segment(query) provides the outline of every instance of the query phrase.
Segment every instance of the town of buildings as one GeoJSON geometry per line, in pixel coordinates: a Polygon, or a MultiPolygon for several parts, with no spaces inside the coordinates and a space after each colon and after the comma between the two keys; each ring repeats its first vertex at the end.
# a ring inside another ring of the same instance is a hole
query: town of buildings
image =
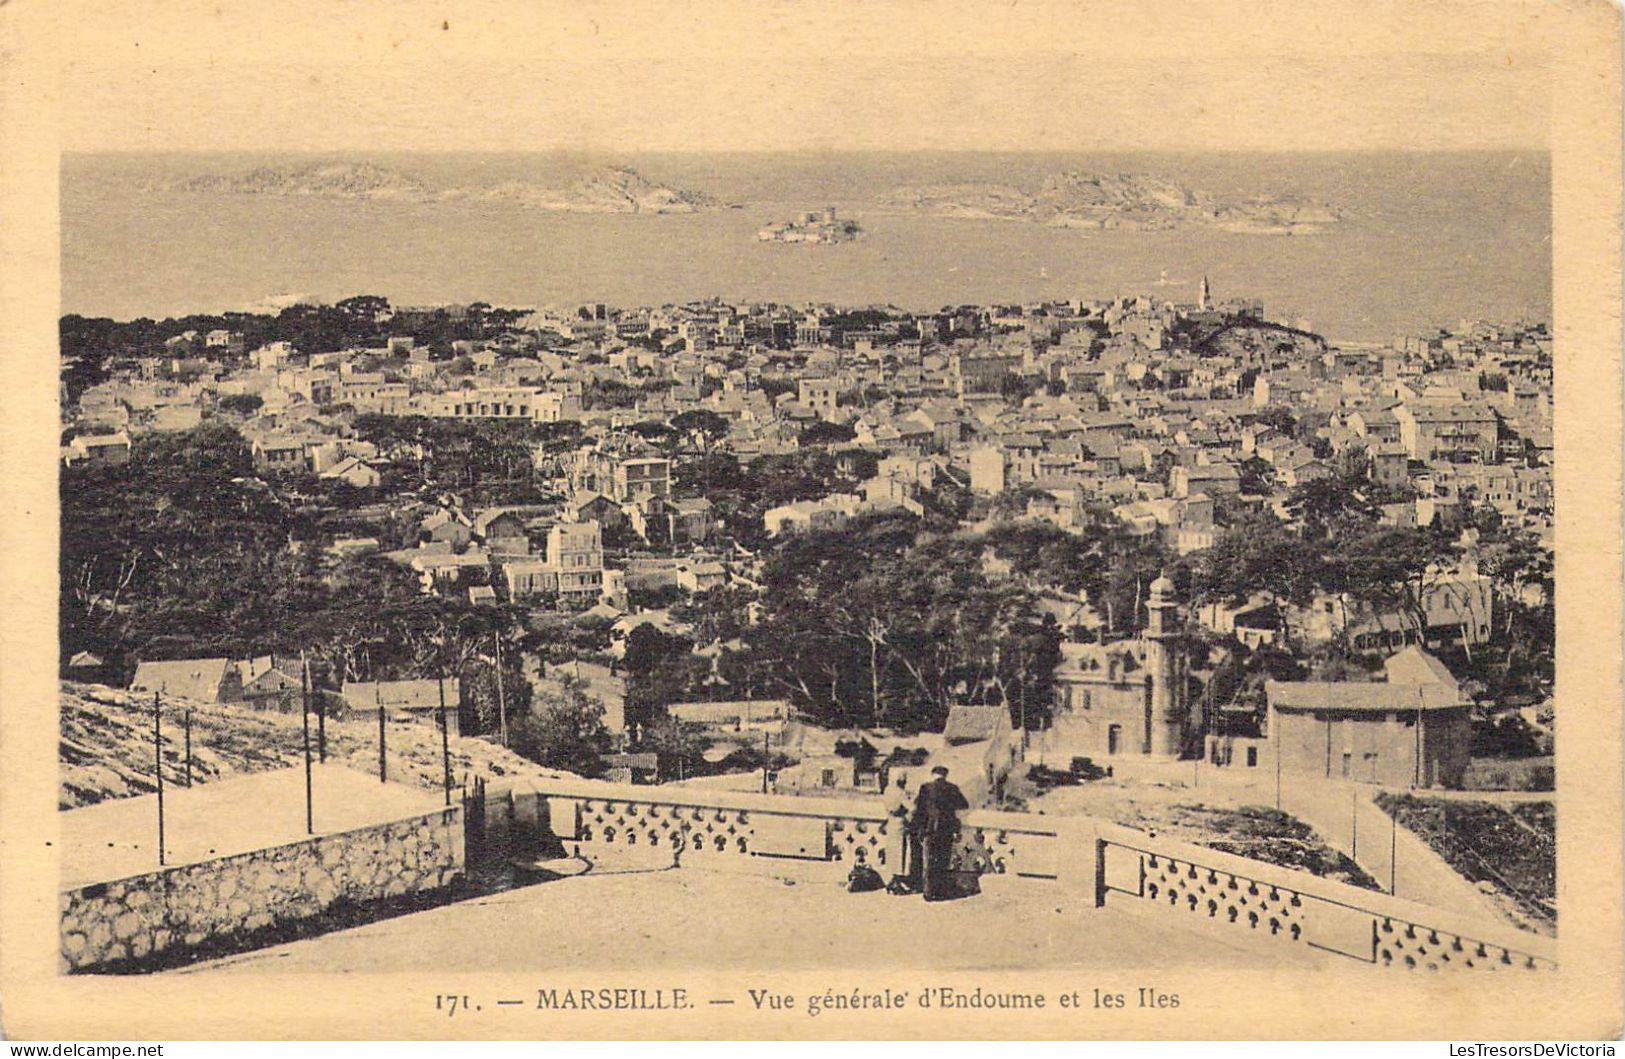
{"type": "MultiPolygon", "coordinates": [[[[689,595],[728,585],[753,590],[761,556],[720,522],[709,498],[675,487],[673,455],[634,429],[703,411],[722,426],[712,445],[742,461],[824,447],[840,462],[864,453],[872,470],[849,489],[765,506],[756,538],[838,527],[866,511],[924,512],[921,496],[946,481],[1003,506],[1006,514],[1074,530],[1103,504],[1133,536],[1155,537],[1176,556],[1211,548],[1235,512],[1271,512],[1288,521],[1284,497],[1356,452],[1373,486],[1385,491],[1380,520],[1396,527],[1451,525],[1466,506],[1489,505],[1504,519],[1551,541],[1551,338],[1543,324],[1463,324],[1451,330],[1350,347],[1268,323],[1257,301],[1215,301],[1205,276],[1193,305],[1136,295],[1109,301],[951,307],[935,312],[712,302],[623,309],[600,304],[536,312],[500,334],[436,351],[396,335],[379,347],[308,353],[280,340],[247,351],[234,331],[184,332],[167,339],[165,354],[126,361],[64,409],[64,465],[118,465],[142,433],[185,430],[227,415],[233,398],[251,398],[252,412],[234,418],[261,473],[314,475],[376,492],[400,453],[383,453],[353,431],[356,415],[567,425],[578,431],[564,445],[536,446],[533,469],[552,501],[474,506],[455,496],[409,505],[419,516],[418,542],[405,550],[368,539],[335,539],[333,555],[383,554],[417,574],[424,592],[488,603],[603,609],[621,623],[638,623],[627,590],[667,585],[689,595]],[[605,542],[627,536],[659,546],[635,555],[605,542]],[[593,398],[611,388],[631,397],[616,403],[593,398]]],[[[1302,606],[1258,595],[1241,605],[1182,606],[1165,580],[1150,587],[1146,622],[1113,639],[1090,599],[1069,601],[1091,641],[1062,643],[1056,728],[1093,757],[1205,755],[1255,766],[1269,758],[1267,717],[1251,732],[1221,734],[1193,704],[1200,690],[1168,637],[1182,622],[1247,645],[1346,641],[1376,659],[1410,644],[1434,649],[1487,642],[1496,610],[1489,579],[1467,563],[1431,577],[1416,608],[1426,627],[1394,608],[1327,592],[1302,606]]],[[[1271,686],[1271,711],[1341,717],[1350,730],[1393,723],[1458,726],[1466,701],[1373,684],[1356,696],[1307,686],[1271,686]]],[[[1432,784],[1459,776],[1459,764],[1431,760],[1432,737],[1315,757],[1281,748],[1293,766],[1340,775],[1410,775],[1432,784]]]]}
{"type": "MultiPolygon", "coordinates": [[[[1438,657],[1489,645],[1510,599],[1469,557],[1431,570],[1404,602],[1319,589],[1309,598],[1184,599],[1166,575],[1150,581],[1128,617],[1086,592],[1031,585],[1060,635],[1049,719],[1035,728],[997,700],[955,702],[940,733],[818,727],[792,700],[727,685],[718,663],[733,645],[703,637],[667,604],[727,590],[749,624],[762,609],[764,559],[791,539],[881,512],[924,519],[946,490],[968,498],[967,532],[1010,520],[1087,533],[1101,520],[1173,557],[1201,557],[1240,519],[1302,520],[1288,501],[1315,481],[1354,472],[1376,503],[1380,525],[1471,537],[1471,517],[1488,509],[1550,550],[1552,535],[1552,344],[1545,324],[1467,324],[1378,344],[1344,345],[1270,322],[1256,300],[1215,300],[1205,276],[1193,304],[1146,296],[909,311],[894,308],[704,302],[653,307],[571,306],[534,312],[483,338],[424,343],[396,333],[359,348],[305,350],[287,339],[250,346],[231,329],[167,335],[162,353],[107,358],[104,375],[63,402],[65,468],[119,468],[144,438],[221,422],[240,432],[265,483],[320,482],[407,521],[410,540],[338,534],[322,542],[324,562],[384,561],[410,573],[424,596],[545,615],[589,616],[607,626],[608,648],[570,661],[527,662],[535,688],[567,680],[601,702],[613,740],[599,773],[627,785],[679,780],[629,717],[622,663],[638,628],[691,637],[708,696],[665,703],[665,716],[705,741],[711,764],[759,752],[744,787],[804,798],[872,798],[946,763],[974,806],[998,808],[1035,762],[1091,761],[1107,772],[1166,780],[1168,768],[1209,767],[1237,777],[1291,777],[1300,793],[1323,781],[1395,789],[1461,786],[1485,711],[1513,708],[1549,737],[1551,702],[1486,703],[1438,657]],[[509,424],[522,439],[522,491],[509,496],[392,487],[425,453],[420,442],[383,446],[356,428],[362,417],[449,425],[509,424]],[[1297,656],[1338,642],[1364,666],[1366,679],[1266,680],[1255,703],[1220,700],[1194,641],[1297,656]],[[709,477],[713,454],[745,464],[815,454],[834,465],[834,486],[719,507],[709,477]]],[[[141,695],[289,712],[311,699],[297,658],[140,658],[130,679],[81,650],[64,663],[69,678],[122,681],[141,695]]],[[[345,681],[317,692],[323,714],[377,713],[381,760],[386,719],[444,726],[447,741],[491,738],[458,730],[459,679],[422,675],[345,681]]],[[[761,823],[752,841],[800,857],[834,833],[799,819],[778,835],[761,823]]],[[[775,239],[839,223],[828,213],[776,231],[775,239]]],[[[594,838],[582,817],[553,830],[594,838]]]]}

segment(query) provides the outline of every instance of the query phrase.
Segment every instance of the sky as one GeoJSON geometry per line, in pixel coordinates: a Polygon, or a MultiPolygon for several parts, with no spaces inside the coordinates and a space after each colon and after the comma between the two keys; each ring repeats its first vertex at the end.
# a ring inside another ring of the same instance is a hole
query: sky
{"type": "Polygon", "coordinates": [[[627,0],[618,3],[236,2],[126,0],[64,23],[60,91],[64,150],[430,150],[1136,149],[1195,150],[1545,147],[1550,106],[1540,7],[1498,2],[1280,4],[1207,0],[1132,3],[736,3],[627,0]]]}

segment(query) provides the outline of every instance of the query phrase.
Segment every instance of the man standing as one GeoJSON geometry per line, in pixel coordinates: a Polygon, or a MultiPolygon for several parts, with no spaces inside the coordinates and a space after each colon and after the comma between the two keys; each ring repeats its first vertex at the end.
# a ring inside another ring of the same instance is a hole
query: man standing
{"type": "Polygon", "coordinates": [[[947,779],[949,769],[940,765],[933,768],[933,779],[921,786],[915,800],[913,824],[924,845],[924,893],[926,901],[940,901],[950,897],[950,870],[953,850],[959,831],[958,813],[968,808],[968,803],[961,790],[947,779]]]}

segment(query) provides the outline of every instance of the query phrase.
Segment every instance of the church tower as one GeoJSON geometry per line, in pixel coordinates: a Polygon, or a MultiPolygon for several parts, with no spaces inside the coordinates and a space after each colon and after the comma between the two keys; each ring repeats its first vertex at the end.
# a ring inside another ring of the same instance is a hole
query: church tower
{"type": "Polygon", "coordinates": [[[1148,603],[1149,619],[1144,639],[1147,676],[1150,683],[1147,706],[1148,752],[1153,757],[1177,757],[1182,749],[1186,734],[1186,715],[1182,671],[1175,642],[1178,634],[1178,605],[1173,598],[1174,586],[1165,575],[1152,582],[1148,603]]]}
{"type": "Polygon", "coordinates": [[[1204,273],[1200,282],[1198,300],[1198,309],[1202,311],[1208,310],[1211,306],[1211,294],[1208,276],[1204,273]]]}

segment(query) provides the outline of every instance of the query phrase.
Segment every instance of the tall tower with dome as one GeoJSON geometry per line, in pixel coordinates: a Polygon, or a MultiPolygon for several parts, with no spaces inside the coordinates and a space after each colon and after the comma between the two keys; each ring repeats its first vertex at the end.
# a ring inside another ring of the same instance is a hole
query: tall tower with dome
{"type": "Polygon", "coordinates": [[[1148,684],[1147,750],[1151,757],[1176,757],[1181,751],[1187,735],[1188,716],[1181,660],[1176,640],[1179,632],[1178,604],[1174,599],[1174,584],[1165,576],[1160,576],[1151,585],[1147,607],[1150,617],[1143,637],[1148,684]]]}
{"type": "Polygon", "coordinates": [[[1149,619],[1145,628],[1134,638],[1061,643],[1061,658],[1054,672],[1056,704],[1053,733],[1057,744],[1070,752],[1097,758],[1134,757],[1176,759],[1198,731],[1198,719],[1190,715],[1194,697],[1188,694],[1189,666],[1180,626],[1180,609],[1171,579],[1161,575],[1150,586],[1147,604],[1149,619]]]}

